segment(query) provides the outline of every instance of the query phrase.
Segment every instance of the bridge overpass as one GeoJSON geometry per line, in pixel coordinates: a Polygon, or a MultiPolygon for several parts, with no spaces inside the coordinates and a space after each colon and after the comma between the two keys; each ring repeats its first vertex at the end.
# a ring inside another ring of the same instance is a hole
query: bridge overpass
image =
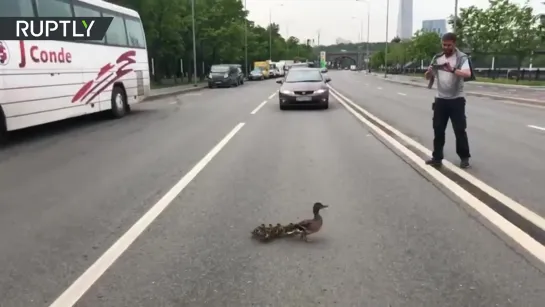
{"type": "MultiPolygon", "coordinates": [[[[352,51],[330,52],[326,52],[326,60],[329,64],[330,61],[336,67],[343,59],[347,59],[351,61],[355,65],[359,68],[364,68],[366,55],[366,50],[355,50],[357,51],[352,51]]],[[[373,51],[369,50],[369,57],[373,56],[373,51]]]]}

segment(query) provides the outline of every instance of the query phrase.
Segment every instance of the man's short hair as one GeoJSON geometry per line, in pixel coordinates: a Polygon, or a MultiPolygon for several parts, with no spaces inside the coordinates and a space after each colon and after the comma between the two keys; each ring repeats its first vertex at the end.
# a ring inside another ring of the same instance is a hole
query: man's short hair
{"type": "Polygon", "coordinates": [[[456,34],[451,32],[447,32],[449,33],[445,33],[442,37],[442,41],[451,41],[455,43],[456,43],[456,38],[457,40],[456,34]]]}

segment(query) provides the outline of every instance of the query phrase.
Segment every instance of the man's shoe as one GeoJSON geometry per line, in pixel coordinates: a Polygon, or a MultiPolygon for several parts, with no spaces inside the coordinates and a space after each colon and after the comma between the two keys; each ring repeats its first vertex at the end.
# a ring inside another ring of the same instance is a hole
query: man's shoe
{"type": "Polygon", "coordinates": [[[469,168],[470,167],[469,160],[470,159],[462,159],[460,163],[460,168],[465,169],[469,168]]]}
{"type": "Polygon", "coordinates": [[[425,162],[427,166],[428,165],[436,167],[442,166],[442,160],[438,159],[432,158],[430,159],[425,162]]]}

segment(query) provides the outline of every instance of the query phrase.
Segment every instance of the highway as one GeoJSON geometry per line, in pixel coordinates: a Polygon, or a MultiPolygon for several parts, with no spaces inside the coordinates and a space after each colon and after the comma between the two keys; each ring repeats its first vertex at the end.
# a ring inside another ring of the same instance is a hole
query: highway
{"type": "MultiPolygon", "coordinates": [[[[531,107],[494,99],[469,96],[467,99],[466,110],[468,125],[468,135],[472,157],[472,169],[467,171],[488,184],[527,206],[541,215],[545,217],[545,190],[542,185],[545,178],[545,131],[537,128],[545,128],[545,107],[531,107]]],[[[433,144],[432,113],[431,106],[435,92],[430,89],[393,83],[368,75],[353,73],[351,74],[339,74],[332,85],[358,104],[420,143],[431,149],[433,144]],[[354,92],[355,87],[361,89],[354,92]]],[[[456,154],[454,134],[450,123],[447,129],[447,139],[445,149],[445,158],[457,164],[459,160],[456,154]]]]}
{"type": "MultiPolygon", "coordinates": [[[[90,307],[153,306],[452,306],[541,306],[545,298],[545,269],[529,253],[498,233],[495,227],[436,187],[375,137],[373,132],[332,96],[329,110],[280,111],[277,102],[278,85],[272,81],[248,82],[238,88],[206,90],[147,102],[135,107],[131,115],[113,122],[97,116],[41,127],[16,134],[16,141],[0,152],[0,307],[66,306],[90,307]],[[331,206],[323,212],[324,228],[306,243],[294,238],[264,244],[251,239],[250,230],[262,223],[288,223],[311,217],[311,207],[316,200],[331,206]]],[[[468,171],[544,216],[545,132],[527,127],[528,123],[545,126],[545,109],[524,107],[471,97],[468,110],[473,169],[468,171]]],[[[428,147],[431,145],[431,92],[348,71],[330,72],[334,89],[428,147]]],[[[447,139],[446,158],[456,162],[451,136],[447,139]]]]}

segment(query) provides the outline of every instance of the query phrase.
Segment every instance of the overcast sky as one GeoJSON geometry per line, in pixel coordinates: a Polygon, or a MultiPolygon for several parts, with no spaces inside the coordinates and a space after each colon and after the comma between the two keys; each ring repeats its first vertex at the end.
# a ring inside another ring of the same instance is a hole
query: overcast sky
{"type": "MultiPolygon", "coordinates": [[[[363,40],[366,41],[367,27],[367,4],[350,0],[245,0],[250,14],[249,18],[262,26],[267,26],[269,22],[269,12],[271,12],[272,22],[280,24],[280,32],[285,38],[288,34],[303,40],[308,38],[317,40],[320,32],[320,44],[334,44],[336,39],[340,37],[355,42],[359,40],[361,24],[363,19],[363,40]]],[[[446,18],[454,12],[454,0],[413,0],[413,31],[421,28],[422,20],[446,18]]],[[[386,0],[368,0],[371,13],[370,22],[370,39],[372,41],[385,41],[386,19],[386,0]]],[[[389,35],[389,40],[396,36],[398,8],[400,0],[390,0],[389,35]]],[[[488,6],[488,0],[459,0],[459,7],[466,7],[474,4],[483,8],[488,6]]],[[[537,12],[545,14],[545,5],[539,4],[545,0],[530,0],[537,12]]],[[[523,4],[525,0],[512,0],[523,4]]]]}

